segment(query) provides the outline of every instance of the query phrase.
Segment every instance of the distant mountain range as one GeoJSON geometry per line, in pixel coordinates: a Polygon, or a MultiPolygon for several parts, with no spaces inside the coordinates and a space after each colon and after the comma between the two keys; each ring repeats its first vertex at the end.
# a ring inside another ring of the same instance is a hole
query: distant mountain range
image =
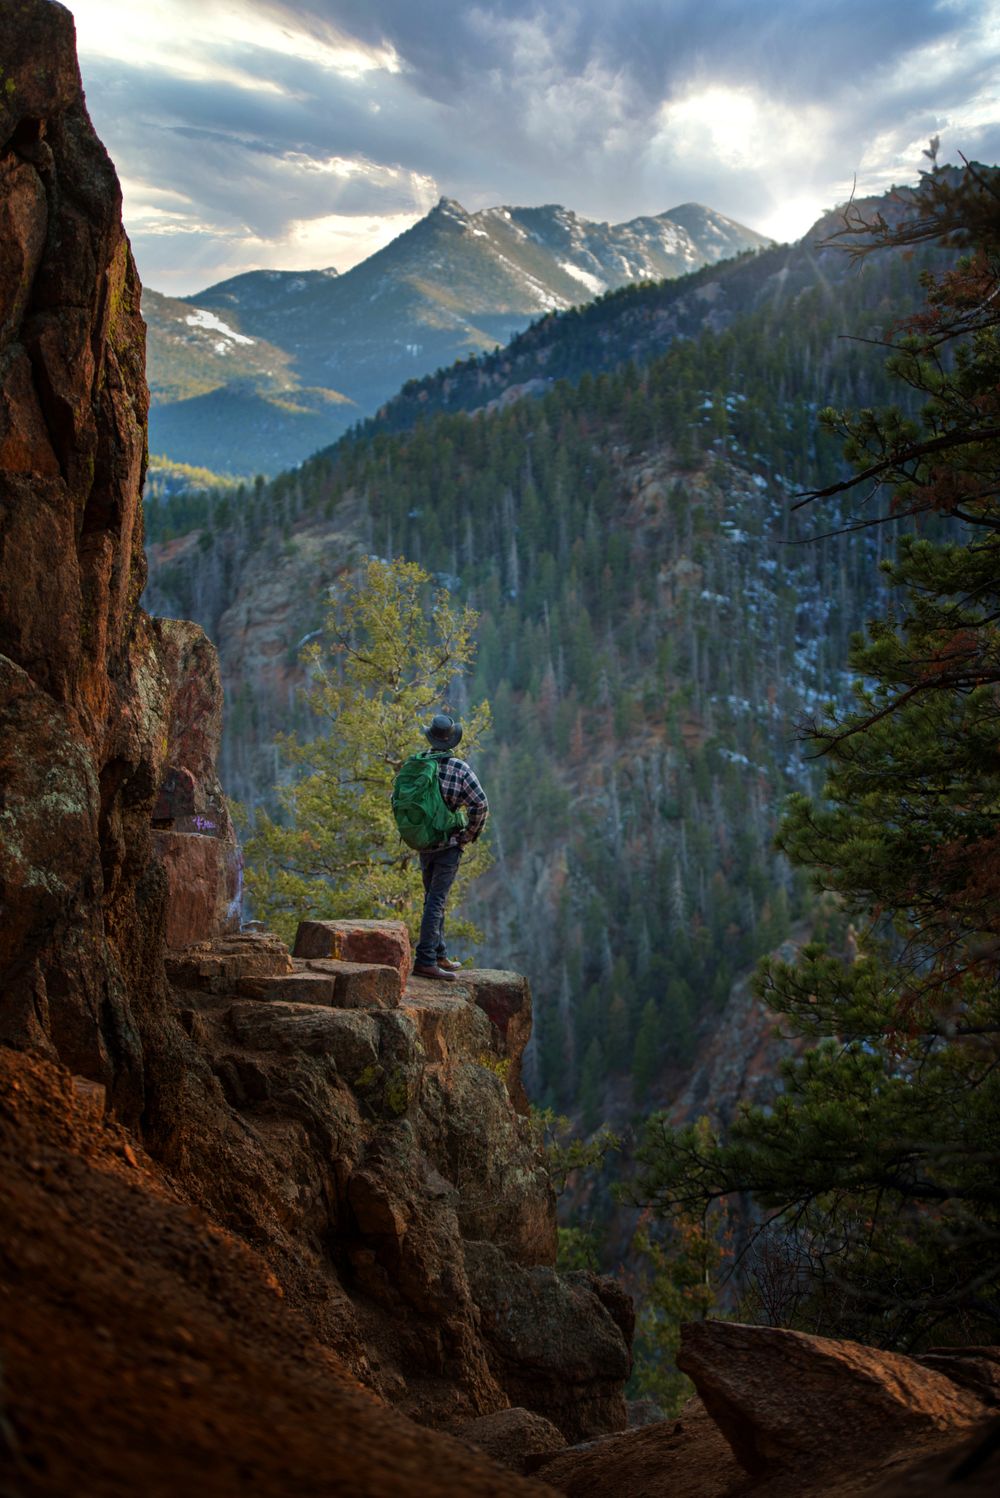
{"type": "Polygon", "coordinates": [[[331,269],[306,272],[256,271],[231,278],[186,299],[171,299],[147,288],[142,305],[149,329],[150,451],[224,472],[271,473],[296,463],[375,410],[407,381],[504,343],[542,314],[566,309],[628,284],[675,277],[770,243],[763,236],[699,204],[686,204],[662,214],[613,225],[589,221],[560,206],[488,209],[470,214],[454,200],[442,199],[427,216],[376,254],[341,276],[331,269]]]}

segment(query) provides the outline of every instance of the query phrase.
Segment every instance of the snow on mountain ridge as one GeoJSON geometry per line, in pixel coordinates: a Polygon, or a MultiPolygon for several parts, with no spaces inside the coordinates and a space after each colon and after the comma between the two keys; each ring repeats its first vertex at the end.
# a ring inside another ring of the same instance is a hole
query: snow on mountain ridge
{"type": "Polygon", "coordinates": [[[596,276],[582,269],[568,261],[560,261],[559,264],[564,271],[582,284],[595,296],[600,295],[608,289],[606,283],[596,276]]]}
{"type": "MultiPolygon", "coordinates": [[[[186,316],[184,320],[188,326],[208,329],[222,334],[224,338],[238,344],[247,345],[253,345],[257,340],[237,332],[213,313],[204,309],[196,308],[193,313],[186,316]]],[[[216,348],[220,348],[220,344],[216,344],[216,348]]]]}

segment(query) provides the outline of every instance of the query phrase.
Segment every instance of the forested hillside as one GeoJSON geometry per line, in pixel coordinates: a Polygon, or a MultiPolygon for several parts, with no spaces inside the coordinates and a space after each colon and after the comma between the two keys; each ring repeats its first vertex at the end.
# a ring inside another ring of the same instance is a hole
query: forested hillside
{"type": "MultiPolygon", "coordinates": [[[[845,318],[834,315],[830,332],[857,331],[850,318],[863,307],[873,311],[905,306],[915,282],[905,258],[891,255],[865,272],[876,282],[859,295],[850,284],[858,272],[849,255],[829,243],[843,223],[839,212],[830,212],[797,244],[760,248],[678,278],[619,287],[585,305],[540,317],[502,349],[472,356],[426,378],[411,380],[363,426],[364,433],[405,429],[437,410],[479,410],[524,394],[540,395],[558,379],[579,380],[584,373],[596,374],[632,362],[641,365],[659,357],[672,340],[694,338],[707,329],[718,334],[755,311],[767,310],[792,337],[799,300],[819,291],[828,307],[840,296],[846,297],[845,318]]],[[[902,188],[893,199],[865,199],[855,205],[857,212],[897,216],[913,194],[902,188]]],[[[941,258],[941,251],[923,246],[922,263],[930,266],[941,258]]]]}
{"type": "MultiPolygon", "coordinates": [[[[149,508],[153,608],[198,618],[219,641],[231,696],[223,775],[230,793],[253,804],[283,771],[270,742],[276,728],[307,728],[295,699],[297,646],[318,627],[326,590],[360,550],[419,561],[481,612],[478,667],[466,701],[488,694],[497,723],[492,744],[476,762],[492,798],[495,867],[475,898],[488,961],[524,968],[537,994],[534,1093],[595,1123],[612,1092],[626,1108],[655,1099],[664,1064],[687,1056],[698,1019],[723,1004],[735,975],[778,942],[806,908],[803,888],[771,849],[777,807],[787,791],[811,780],[794,732],[802,716],[845,694],[848,638],[871,609],[887,529],[845,533],[835,510],[821,516],[831,536],[805,544],[815,522],[792,517],[790,495],[838,469],[837,445],[817,434],[819,406],[876,404],[890,398],[879,347],[840,334],[876,335],[913,296],[920,261],[888,256],[855,273],[843,258],[796,250],[794,294],[766,255],[722,273],[752,275],[757,290],[721,326],[669,344],[634,339],[630,327],[654,327],[668,289],[651,286],[545,324],[551,360],[577,370],[591,358],[578,333],[594,317],[606,347],[630,347],[646,360],[552,384],[544,395],[476,416],[438,413],[407,432],[364,431],[265,487],[149,508]]],[[[703,311],[725,295],[703,271],[683,294],[703,311]]]]}

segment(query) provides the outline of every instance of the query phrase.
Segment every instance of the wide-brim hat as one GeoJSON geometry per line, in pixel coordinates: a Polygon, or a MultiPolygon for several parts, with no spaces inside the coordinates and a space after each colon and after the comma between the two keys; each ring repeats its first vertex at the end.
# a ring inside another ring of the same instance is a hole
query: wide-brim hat
{"type": "Polygon", "coordinates": [[[438,713],[428,726],[423,727],[422,731],[433,748],[438,749],[449,749],[455,747],[462,740],[463,732],[462,725],[448,715],[438,713]]]}

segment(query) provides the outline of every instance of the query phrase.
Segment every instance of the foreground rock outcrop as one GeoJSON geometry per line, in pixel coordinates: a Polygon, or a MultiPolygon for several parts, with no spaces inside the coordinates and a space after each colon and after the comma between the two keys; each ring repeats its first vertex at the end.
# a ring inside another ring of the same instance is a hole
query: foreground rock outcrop
{"type": "MultiPolygon", "coordinates": [[[[291,956],[272,936],[244,934],[173,953],[168,962],[176,1010],[244,1133],[229,1146],[244,1162],[224,1177],[199,1171],[197,1186],[218,1219],[237,1225],[250,1217],[259,1236],[276,1220],[342,1298],[341,1322],[365,1348],[366,1376],[374,1386],[424,1420],[446,1425],[522,1404],[555,1422],[569,1440],[625,1427],[623,1390],[630,1366],[632,1306],[610,1280],[555,1272],[555,1200],[531,1123],[518,1109],[520,1062],[530,1028],[530,993],[518,974],[466,970],[447,987],[411,976],[403,986],[400,966],[352,959],[398,957],[408,971],[406,931],[399,924],[335,922],[305,926],[295,951],[337,950],[342,957],[291,956]]],[[[199,1138],[188,1149],[195,1162],[211,1144],[199,1138]]]]}
{"type": "Polygon", "coordinates": [[[67,1073],[49,1062],[0,1048],[0,1268],[3,1284],[0,1342],[4,1377],[0,1430],[0,1491],[25,1498],[135,1494],[148,1498],[230,1498],[241,1492],[264,1498],[343,1493],[363,1498],[439,1498],[477,1493],[494,1498],[551,1492],[494,1465],[466,1444],[420,1427],[381,1404],[316,1336],[315,1305],[279,1284],[265,1258],[188,1203],[126,1131],[103,1118],[90,1097],[79,1095],[67,1073]]]}

